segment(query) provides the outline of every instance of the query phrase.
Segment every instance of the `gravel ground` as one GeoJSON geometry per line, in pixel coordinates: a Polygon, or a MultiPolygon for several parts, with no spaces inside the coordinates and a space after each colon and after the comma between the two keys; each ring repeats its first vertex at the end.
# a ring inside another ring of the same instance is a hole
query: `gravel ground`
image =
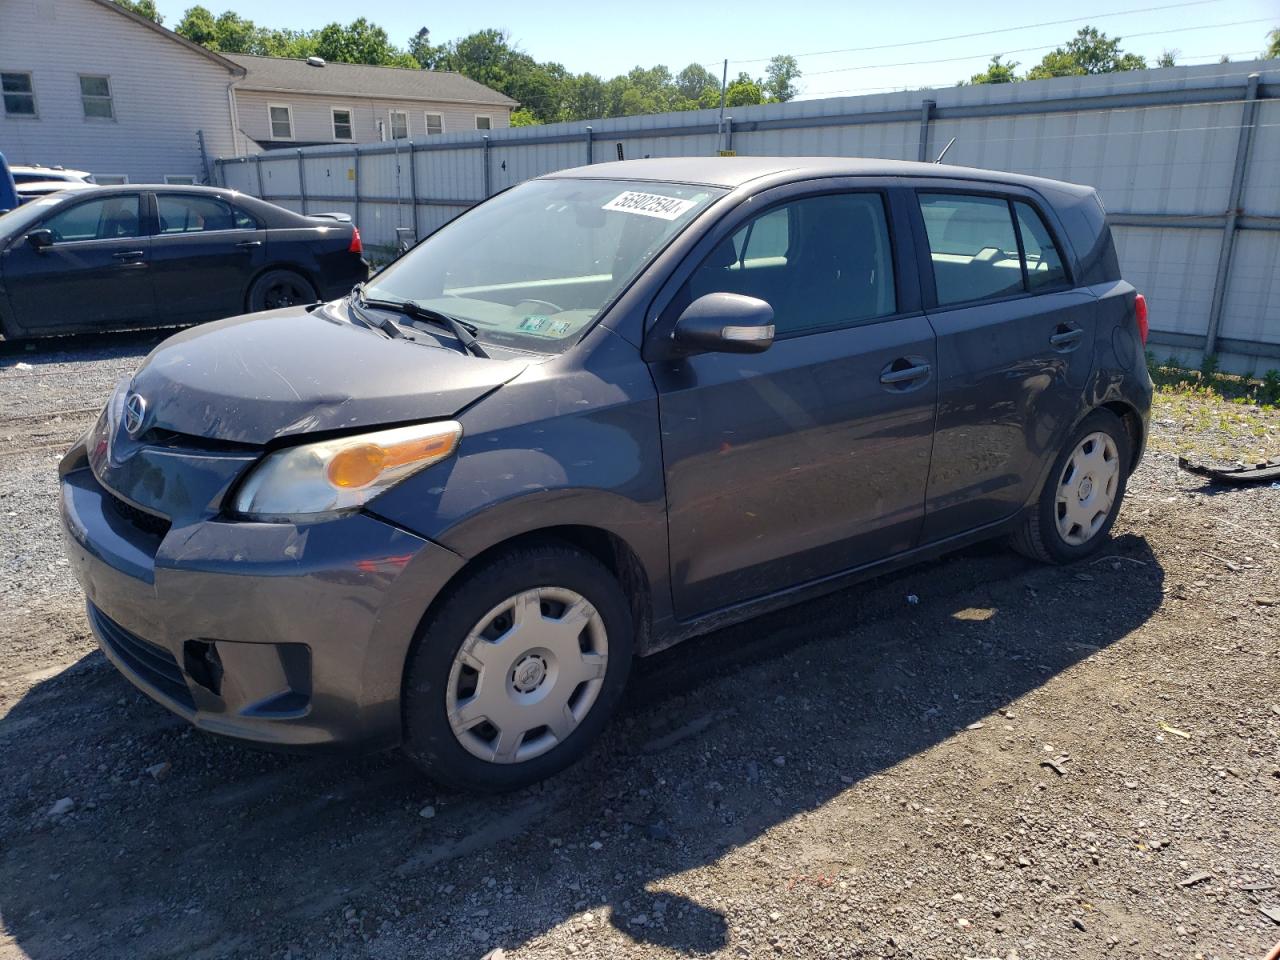
{"type": "Polygon", "coordinates": [[[156,338],[130,335],[0,354],[0,757],[0,957],[478,958],[493,950],[511,957],[1067,958],[1260,958],[1280,936],[1280,489],[1216,491],[1175,469],[1176,450],[1229,459],[1276,451],[1280,414],[1244,407],[1188,420],[1181,397],[1161,399],[1151,446],[1104,556],[1073,568],[1045,568],[989,545],[684,644],[641,664],[622,713],[587,761],[539,788],[496,799],[438,792],[395,758],[300,758],[266,754],[198,734],[135,691],[96,653],[57,538],[55,464],[62,450],[89,424],[114,381],[138,364],[156,338]]]}

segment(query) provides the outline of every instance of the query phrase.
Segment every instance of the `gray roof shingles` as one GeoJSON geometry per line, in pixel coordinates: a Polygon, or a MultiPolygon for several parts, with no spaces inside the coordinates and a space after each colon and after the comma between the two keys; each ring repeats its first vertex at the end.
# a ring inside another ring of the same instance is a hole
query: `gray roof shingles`
{"type": "Polygon", "coordinates": [[[461,74],[456,73],[331,62],[322,67],[313,66],[302,60],[224,53],[223,57],[244,68],[248,74],[235,85],[243,90],[397,99],[504,105],[514,107],[518,102],[461,74]]]}

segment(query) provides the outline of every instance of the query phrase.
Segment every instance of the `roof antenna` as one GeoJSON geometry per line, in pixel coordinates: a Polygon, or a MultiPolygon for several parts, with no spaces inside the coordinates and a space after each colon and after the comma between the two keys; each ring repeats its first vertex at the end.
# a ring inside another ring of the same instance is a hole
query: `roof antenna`
{"type": "Polygon", "coordinates": [[[955,142],[957,138],[953,136],[939,154],[933,162],[935,164],[940,164],[948,151],[955,142]]]}

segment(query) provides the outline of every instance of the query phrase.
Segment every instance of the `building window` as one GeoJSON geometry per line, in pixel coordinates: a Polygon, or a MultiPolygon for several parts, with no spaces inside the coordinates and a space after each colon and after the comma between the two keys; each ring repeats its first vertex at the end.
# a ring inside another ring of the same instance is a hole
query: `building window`
{"type": "Polygon", "coordinates": [[[129,183],[127,174],[95,174],[94,181],[97,185],[121,185],[129,183]]]}
{"type": "Polygon", "coordinates": [[[444,133],[443,115],[439,113],[434,113],[429,112],[425,113],[426,131],[428,135],[437,135],[444,133]]]}
{"type": "Polygon", "coordinates": [[[2,72],[0,76],[0,90],[3,94],[4,111],[6,116],[15,117],[36,117],[36,112],[32,78],[30,72],[2,72]]]}
{"type": "Polygon", "coordinates": [[[408,116],[406,112],[393,110],[389,111],[390,131],[390,138],[393,140],[405,139],[409,137],[408,124],[408,116]]]}
{"type": "Polygon", "coordinates": [[[286,104],[268,104],[271,140],[292,140],[293,136],[291,107],[286,104]]]}
{"type": "Polygon", "coordinates": [[[194,176],[188,175],[164,175],[164,183],[171,185],[195,185],[195,180],[194,176]]]}
{"type": "Polygon", "coordinates": [[[353,133],[352,114],[350,109],[344,108],[332,108],[332,119],[333,135],[335,140],[353,140],[353,133]]]}
{"type": "Polygon", "coordinates": [[[475,120],[475,125],[477,130],[488,130],[492,129],[492,120],[490,116],[486,115],[476,115],[475,120]]]}
{"type": "Polygon", "coordinates": [[[82,75],[79,78],[84,117],[92,119],[114,119],[114,113],[109,80],[108,76],[82,75]]]}

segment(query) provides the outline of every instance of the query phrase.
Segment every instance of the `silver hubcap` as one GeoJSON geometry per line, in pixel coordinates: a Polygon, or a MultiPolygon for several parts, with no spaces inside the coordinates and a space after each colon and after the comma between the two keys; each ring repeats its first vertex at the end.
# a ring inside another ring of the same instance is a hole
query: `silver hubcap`
{"type": "Polygon", "coordinates": [[[1120,477],[1120,466],[1117,448],[1112,437],[1100,431],[1086,436],[1075,450],[1063,470],[1058,485],[1056,501],[1057,529],[1064,542],[1073,546],[1083,544],[1090,540],[1105,523],[1114,503],[1120,477]]]}
{"type": "Polygon", "coordinates": [[[455,657],[448,682],[446,704],[450,725],[460,744],[475,757],[494,763],[516,763],[539,756],[564,741],[588,714],[599,694],[607,670],[608,646],[603,620],[590,602],[568,588],[542,587],[517,594],[494,607],[473,627],[455,657]]]}

